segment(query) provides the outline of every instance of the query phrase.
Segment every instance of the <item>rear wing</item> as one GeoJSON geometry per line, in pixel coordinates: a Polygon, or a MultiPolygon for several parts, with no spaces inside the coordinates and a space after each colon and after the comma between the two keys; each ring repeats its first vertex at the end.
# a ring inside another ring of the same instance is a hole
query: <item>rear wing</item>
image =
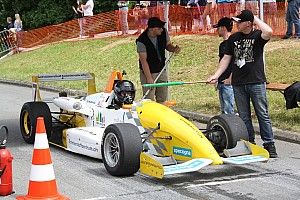
{"type": "Polygon", "coordinates": [[[94,73],[73,73],[69,74],[41,74],[32,76],[33,101],[42,101],[42,100],[41,96],[39,87],[40,88],[39,84],[42,82],[64,81],[71,81],[86,80],[88,81],[87,90],[87,95],[96,93],[95,77],[94,73]]]}

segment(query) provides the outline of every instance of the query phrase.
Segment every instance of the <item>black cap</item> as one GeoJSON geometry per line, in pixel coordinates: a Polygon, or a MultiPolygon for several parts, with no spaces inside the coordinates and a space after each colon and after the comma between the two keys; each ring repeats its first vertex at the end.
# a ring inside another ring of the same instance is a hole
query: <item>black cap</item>
{"type": "Polygon", "coordinates": [[[232,28],[233,24],[232,20],[231,19],[227,17],[224,17],[220,19],[217,24],[213,25],[213,28],[216,28],[224,26],[224,27],[228,28],[232,28]]]}
{"type": "Polygon", "coordinates": [[[160,20],[159,18],[155,17],[151,17],[150,19],[149,17],[148,24],[148,28],[153,28],[157,27],[159,28],[163,28],[165,24],[165,22],[160,20]]]}
{"type": "Polygon", "coordinates": [[[236,16],[237,17],[232,17],[233,20],[237,22],[244,22],[248,21],[252,22],[254,21],[254,17],[253,13],[249,10],[244,10],[240,12],[242,13],[236,16]]]}

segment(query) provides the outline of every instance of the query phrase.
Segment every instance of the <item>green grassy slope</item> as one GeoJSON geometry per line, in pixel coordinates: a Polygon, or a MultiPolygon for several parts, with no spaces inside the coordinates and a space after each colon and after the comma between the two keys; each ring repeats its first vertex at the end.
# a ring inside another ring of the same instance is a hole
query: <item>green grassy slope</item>
{"type": "MultiPolygon", "coordinates": [[[[107,38],[96,40],[88,40],[82,41],[51,44],[33,51],[17,54],[0,61],[1,71],[0,78],[26,81],[31,82],[31,76],[35,74],[48,73],[93,72],[96,76],[97,90],[100,91],[104,88],[111,70],[126,70],[127,74],[126,78],[133,81],[137,86],[138,90],[137,94],[137,98],[141,98],[141,87],[139,82],[138,59],[135,47],[135,37],[129,37],[127,38],[107,38]]],[[[217,66],[218,60],[218,46],[222,39],[214,36],[180,35],[171,38],[174,43],[180,45],[182,49],[181,53],[173,57],[169,69],[170,77],[170,81],[193,81],[206,80],[208,76],[214,72],[217,66]]],[[[267,44],[266,49],[266,67],[268,82],[292,83],[300,79],[300,42],[293,40],[281,41],[274,39],[267,44]]],[[[219,114],[219,105],[217,93],[212,85],[198,84],[192,85],[175,86],[170,88],[171,99],[176,100],[178,108],[210,114],[219,114]]],[[[295,131],[300,132],[300,109],[286,110],[284,96],[278,92],[268,91],[270,109],[270,113],[274,126],[295,131]]],[[[77,89],[85,89],[85,82],[61,82],[54,85],[68,88],[77,89]]]]}

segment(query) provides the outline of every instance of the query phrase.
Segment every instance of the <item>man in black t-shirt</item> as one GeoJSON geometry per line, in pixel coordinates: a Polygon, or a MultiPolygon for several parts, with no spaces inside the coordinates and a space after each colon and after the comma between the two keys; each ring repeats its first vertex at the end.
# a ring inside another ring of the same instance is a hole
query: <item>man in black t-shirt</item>
{"type": "Polygon", "coordinates": [[[225,50],[225,54],[219,64],[219,67],[215,74],[207,79],[208,82],[215,83],[223,72],[225,71],[232,59],[234,63],[232,70],[232,82],[235,100],[239,115],[245,123],[247,128],[250,142],[255,143],[255,139],[254,130],[251,117],[250,102],[251,101],[255,110],[258,119],[260,130],[260,134],[263,141],[263,146],[269,153],[271,158],[276,158],[277,156],[271,122],[268,111],[268,106],[266,92],[266,83],[264,59],[264,46],[271,38],[273,31],[270,26],[265,23],[255,16],[254,16],[252,12],[248,10],[243,10],[240,15],[232,18],[237,24],[238,32],[231,35],[228,39],[227,45],[225,50]],[[253,29],[254,23],[260,30],[253,29]]]}
{"type": "MultiPolygon", "coordinates": [[[[231,83],[231,74],[233,62],[233,60],[232,60],[226,70],[222,73],[218,79],[217,86],[217,87],[219,91],[219,97],[221,109],[222,114],[234,114],[234,96],[233,89],[231,83]]],[[[219,46],[219,61],[222,59],[225,53],[225,50],[228,39],[231,34],[232,29],[233,27],[233,23],[231,19],[227,17],[224,17],[219,20],[217,24],[213,25],[213,28],[217,28],[218,35],[224,39],[225,40],[221,42],[219,46]]]]}

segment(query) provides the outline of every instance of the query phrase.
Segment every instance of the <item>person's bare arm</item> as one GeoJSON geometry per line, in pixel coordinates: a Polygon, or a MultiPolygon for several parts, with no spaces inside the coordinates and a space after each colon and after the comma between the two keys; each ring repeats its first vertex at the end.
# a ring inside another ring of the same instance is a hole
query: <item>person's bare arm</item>
{"type": "Polygon", "coordinates": [[[225,54],[219,63],[218,69],[217,70],[214,75],[210,76],[207,80],[208,83],[216,83],[221,74],[226,70],[229,65],[232,58],[232,56],[230,55],[225,54]]]}
{"type": "Polygon", "coordinates": [[[72,8],[77,15],[78,13],[75,7],[73,5],[72,8]]]}
{"type": "Polygon", "coordinates": [[[141,62],[143,71],[145,76],[146,76],[146,79],[147,83],[154,83],[154,81],[151,74],[148,62],[147,61],[147,53],[145,52],[140,52],[142,53],[138,53],[140,62],[141,62]]]}
{"type": "Polygon", "coordinates": [[[261,36],[264,40],[268,40],[272,37],[273,33],[273,31],[271,27],[267,24],[265,23],[257,17],[255,16],[254,15],[254,19],[253,23],[257,25],[258,27],[262,32],[261,36]]]}

